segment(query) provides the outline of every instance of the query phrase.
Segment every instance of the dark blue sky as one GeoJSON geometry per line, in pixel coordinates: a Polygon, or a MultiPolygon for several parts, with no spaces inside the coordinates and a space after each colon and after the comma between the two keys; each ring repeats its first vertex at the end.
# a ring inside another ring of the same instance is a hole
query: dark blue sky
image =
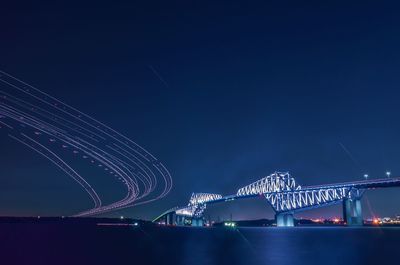
{"type": "MultiPolygon", "coordinates": [[[[34,85],[118,130],[145,147],[166,165],[174,178],[174,189],[164,200],[111,214],[150,218],[173,206],[186,204],[192,191],[231,194],[241,187],[276,170],[289,171],[303,185],[358,180],[366,173],[373,177],[383,177],[386,169],[399,176],[400,114],[397,106],[400,96],[400,8],[385,1],[351,4],[337,1],[300,3],[296,1],[212,1],[182,2],[160,1],[93,3],[39,2],[1,4],[0,68],[34,85]],[[341,144],[352,154],[346,153],[341,144]]],[[[40,157],[2,135],[1,141],[0,214],[37,215],[71,214],[83,207],[90,207],[90,200],[75,183],[40,157]]],[[[392,215],[400,213],[398,189],[369,191],[363,201],[365,214],[392,215]]],[[[273,217],[272,211],[265,201],[252,200],[215,207],[209,211],[214,216],[228,217],[231,212],[237,218],[273,217]]],[[[340,206],[305,212],[301,216],[340,216],[340,206]]]]}

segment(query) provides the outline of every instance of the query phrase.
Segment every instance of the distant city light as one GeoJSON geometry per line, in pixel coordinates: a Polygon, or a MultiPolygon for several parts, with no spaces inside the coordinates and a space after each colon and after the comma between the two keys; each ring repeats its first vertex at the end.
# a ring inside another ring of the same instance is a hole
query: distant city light
{"type": "Polygon", "coordinates": [[[368,174],[364,174],[364,178],[367,179],[368,179],[369,175],[368,174]]]}
{"type": "Polygon", "coordinates": [[[390,171],[387,171],[386,174],[388,178],[390,177],[391,173],[390,171]]]}
{"type": "Polygon", "coordinates": [[[124,220],[124,216],[120,216],[121,221],[123,218],[124,220]]]}

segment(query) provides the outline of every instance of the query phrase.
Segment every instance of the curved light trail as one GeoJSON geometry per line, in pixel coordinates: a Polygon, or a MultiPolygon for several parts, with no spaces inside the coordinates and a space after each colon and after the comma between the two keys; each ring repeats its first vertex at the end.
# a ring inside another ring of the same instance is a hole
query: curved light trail
{"type": "Polygon", "coordinates": [[[170,174],[163,164],[146,150],[128,138],[99,121],[32,86],[0,70],[0,130],[6,130],[10,138],[28,147],[43,156],[74,180],[87,192],[94,204],[92,208],[79,213],[74,216],[86,216],[98,214],[146,203],[160,199],[167,195],[172,187],[172,179],[170,174]],[[125,186],[126,192],[124,197],[116,201],[103,205],[99,195],[87,179],[78,172],[66,158],[68,154],[81,159],[94,167],[104,170],[104,176],[113,178],[125,186]]]}

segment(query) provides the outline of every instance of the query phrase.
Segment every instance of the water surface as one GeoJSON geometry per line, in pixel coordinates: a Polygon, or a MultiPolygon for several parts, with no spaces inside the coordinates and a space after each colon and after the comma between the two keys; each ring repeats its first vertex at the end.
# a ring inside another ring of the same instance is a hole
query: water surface
{"type": "Polygon", "coordinates": [[[400,228],[353,228],[313,227],[277,228],[240,228],[236,229],[216,228],[169,227],[150,227],[144,228],[83,226],[73,225],[23,224],[0,224],[0,244],[1,264],[146,264],[161,264],[165,265],[174,264],[195,265],[270,264],[291,265],[302,264],[306,265],[339,264],[363,265],[368,264],[399,264],[400,244],[400,228]]]}

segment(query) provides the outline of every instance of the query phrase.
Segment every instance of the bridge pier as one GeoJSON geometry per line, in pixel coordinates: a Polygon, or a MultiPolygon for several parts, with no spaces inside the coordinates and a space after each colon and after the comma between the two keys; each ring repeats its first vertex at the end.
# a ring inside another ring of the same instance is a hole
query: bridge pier
{"type": "Polygon", "coordinates": [[[348,226],[361,226],[363,225],[363,221],[361,204],[361,200],[360,198],[356,198],[350,199],[352,198],[347,198],[343,200],[343,218],[345,222],[346,222],[348,226]]]}
{"type": "Polygon", "coordinates": [[[199,227],[203,226],[203,218],[192,218],[191,222],[191,226],[197,226],[199,227]]]}
{"type": "Polygon", "coordinates": [[[294,225],[294,217],[293,213],[278,213],[275,215],[275,219],[276,221],[277,227],[293,227],[294,225]]]}
{"type": "Polygon", "coordinates": [[[176,215],[176,225],[179,226],[183,226],[184,224],[184,216],[176,215]]]}
{"type": "Polygon", "coordinates": [[[168,225],[173,225],[174,223],[174,213],[170,213],[166,215],[165,218],[165,224],[168,225]]]}

